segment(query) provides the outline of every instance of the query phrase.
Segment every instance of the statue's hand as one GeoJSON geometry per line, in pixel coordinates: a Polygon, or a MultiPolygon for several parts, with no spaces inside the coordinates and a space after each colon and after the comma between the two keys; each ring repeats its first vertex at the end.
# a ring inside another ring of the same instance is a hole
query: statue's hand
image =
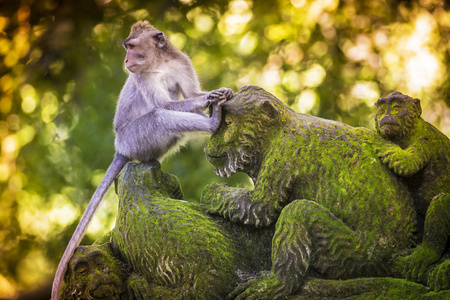
{"type": "Polygon", "coordinates": [[[145,278],[138,274],[133,272],[129,277],[128,280],[128,288],[130,295],[130,299],[144,300],[152,297],[152,289],[150,285],[145,278]]]}
{"type": "Polygon", "coordinates": [[[445,261],[438,265],[429,272],[428,277],[427,285],[433,290],[437,292],[442,290],[446,290],[450,289],[450,259],[445,260],[445,261]]]}
{"type": "Polygon", "coordinates": [[[218,213],[220,212],[223,205],[223,203],[221,195],[221,191],[228,186],[224,184],[213,183],[208,185],[203,189],[200,201],[201,204],[204,205],[208,212],[209,213],[218,213]]]}
{"type": "Polygon", "coordinates": [[[396,174],[400,176],[405,177],[411,176],[415,174],[419,168],[417,161],[413,158],[409,159],[405,156],[405,154],[401,152],[400,148],[396,150],[396,147],[388,147],[382,150],[376,149],[380,158],[384,164],[396,174]]]}
{"type": "Polygon", "coordinates": [[[237,299],[241,300],[243,299],[262,300],[281,299],[285,296],[289,294],[289,289],[285,287],[284,282],[280,278],[276,276],[270,275],[270,271],[266,274],[252,279],[245,283],[237,287],[232,293],[227,296],[227,299],[237,299]]]}
{"type": "Polygon", "coordinates": [[[418,247],[420,248],[415,249],[411,255],[404,258],[405,262],[403,272],[403,276],[407,279],[419,283],[425,284],[427,281],[427,271],[430,265],[434,263],[439,259],[440,255],[438,254],[432,249],[422,246],[418,247]]]}

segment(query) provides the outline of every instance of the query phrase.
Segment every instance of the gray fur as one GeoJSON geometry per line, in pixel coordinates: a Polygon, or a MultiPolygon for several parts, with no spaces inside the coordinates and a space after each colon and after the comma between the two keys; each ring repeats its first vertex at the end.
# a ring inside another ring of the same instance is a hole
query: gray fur
{"type": "Polygon", "coordinates": [[[123,43],[127,51],[125,65],[130,74],[120,94],[114,119],[115,143],[116,154],[101,183],[94,194],[89,205],[71,239],[59,264],[53,284],[52,299],[58,300],[68,262],[73,254],[75,249],[79,244],[99,204],[115,178],[127,162],[131,160],[137,160],[145,162],[152,160],[160,160],[169,151],[177,146],[184,133],[191,132],[213,132],[219,127],[221,120],[221,105],[234,95],[230,89],[223,88],[209,92],[201,91],[198,78],[190,60],[186,55],[173,46],[164,34],[146,22],[137,22],[132,28],[130,35],[123,43]],[[200,112],[213,105],[211,118],[200,112]],[[177,101],[180,93],[186,100],[177,101]]]}

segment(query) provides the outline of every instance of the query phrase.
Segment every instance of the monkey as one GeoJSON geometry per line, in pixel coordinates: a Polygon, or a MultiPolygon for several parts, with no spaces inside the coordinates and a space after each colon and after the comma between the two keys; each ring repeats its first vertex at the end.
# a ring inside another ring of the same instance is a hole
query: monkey
{"type": "Polygon", "coordinates": [[[233,96],[232,89],[223,88],[209,92],[201,91],[198,77],[188,56],[174,46],[163,32],[150,25],[148,21],[140,21],[132,25],[130,35],[121,43],[126,50],[125,67],[130,73],[120,93],[116,109],[113,125],[115,134],[115,156],[104,177],[94,194],[63,255],[58,266],[53,283],[52,292],[52,299],[58,300],[64,275],[67,269],[67,265],[76,248],[79,244],[86,230],[88,225],[109,187],[127,162],[134,160],[145,162],[153,160],[161,160],[167,153],[175,151],[186,133],[193,132],[215,132],[221,123],[221,105],[233,96]],[[210,117],[201,112],[208,108],[210,109],[210,117]],[[177,101],[180,93],[184,101],[177,101]]]}
{"type": "MultiPolygon", "coordinates": [[[[406,182],[412,194],[423,228],[422,244],[417,248],[413,250],[411,255],[403,259],[404,263],[403,274],[407,279],[426,284],[426,277],[430,265],[437,262],[445,253],[450,233],[450,139],[433,126],[421,118],[422,111],[419,99],[414,99],[397,91],[384,98],[380,98],[375,105],[377,109],[375,120],[376,131],[384,138],[383,143],[377,150],[383,163],[406,182]]],[[[440,289],[435,283],[440,281],[433,279],[429,285],[434,287],[435,291],[440,289]]],[[[450,284],[449,277],[441,279],[450,284]]]]}

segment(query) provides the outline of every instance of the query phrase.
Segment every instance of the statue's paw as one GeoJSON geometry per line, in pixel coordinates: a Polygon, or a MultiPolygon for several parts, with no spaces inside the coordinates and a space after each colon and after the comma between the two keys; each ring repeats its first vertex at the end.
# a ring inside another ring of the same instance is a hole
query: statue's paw
{"type": "Polygon", "coordinates": [[[447,260],[446,260],[442,263],[438,265],[429,272],[428,277],[427,285],[433,290],[437,292],[442,290],[446,290],[450,289],[450,259],[449,259],[447,260]]]}
{"type": "Polygon", "coordinates": [[[282,299],[289,294],[288,290],[286,289],[283,281],[279,277],[275,276],[270,276],[266,277],[258,277],[247,282],[241,285],[235,289],[232,293],[227,296],[227,299],[234,299],[239,300],[243,299],[252,300],[265,300],[282,299]]]}
{"type": "Polygon", "coordinates": [[[434,263],[439,259],[439,255],[438,255],[432,250],[428,248],[421,246],[414,251],[410,256],[406,257],[405,266],[403,272],[403,276],[408,280],[415,281],[413,282],[421,283],[425,284],[427,280],[427,271],[429,266],[434,263]]]}
{"type": "Polygon", "coordinates": [[[129,277],[128,280],[128,288],[129,292],[132,296],[131,298],[138,300],[142,300],[150,298],[152,289],[150,285],[145,278],[138,274],[133,272],[129,277]]]}
{"type": "Polygon", "coordinates": [[[390,168],[392,167],[390,166],[392,159],[393,151],[389,150],[381,151],[378,154],[378,155],[382,162],[390,168]]]}
{"type": "Polygon", "coordinates": [[[220,200],[221,198],[219,197],[220,193],[226,186],[225,184],[213,183],[208,185],[203,189],[200,200],[200,203],[207,209],[208,213],[216,213],[219,211],[223,204],[220,200]]]}

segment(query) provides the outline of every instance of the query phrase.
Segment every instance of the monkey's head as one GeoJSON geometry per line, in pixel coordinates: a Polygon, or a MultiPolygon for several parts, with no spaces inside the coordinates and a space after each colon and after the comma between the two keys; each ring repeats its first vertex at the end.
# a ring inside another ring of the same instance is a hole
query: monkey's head
{"type": "Polygon", "coordinates": [[[375,117],[375,123],[377,132],[383,137],[392,141],[398,141],[410,135],[414,129],[416,121],[420,116],[422,111],[419,99],[414,99],[399,92],[394,92],[384,98],[380,98],[375,104],[377,109],[375,117]]]}
{"type": "Polygon", "coordinates": [[[148,21],[140,21],[132,25],[130,35],[121,43],[127,52],[125,59],[125,67],[132,73],[148,72],[155,69],[165,53],[173,52],[175,48],[170,42],[165,34],[151,25],[150,25],[148,21]]]}
{"type": "Polygon", "coordinates": [[[64,278],[64,283],[61,292],[61,299],[121,299],[126,292],[126,287],[125,282],[126,272],[121,262],[113,256],[109,243],[98,246],[93,245],[89,246],[81,246],[77,247],[69,263],[67,271],[64,278]]]}

